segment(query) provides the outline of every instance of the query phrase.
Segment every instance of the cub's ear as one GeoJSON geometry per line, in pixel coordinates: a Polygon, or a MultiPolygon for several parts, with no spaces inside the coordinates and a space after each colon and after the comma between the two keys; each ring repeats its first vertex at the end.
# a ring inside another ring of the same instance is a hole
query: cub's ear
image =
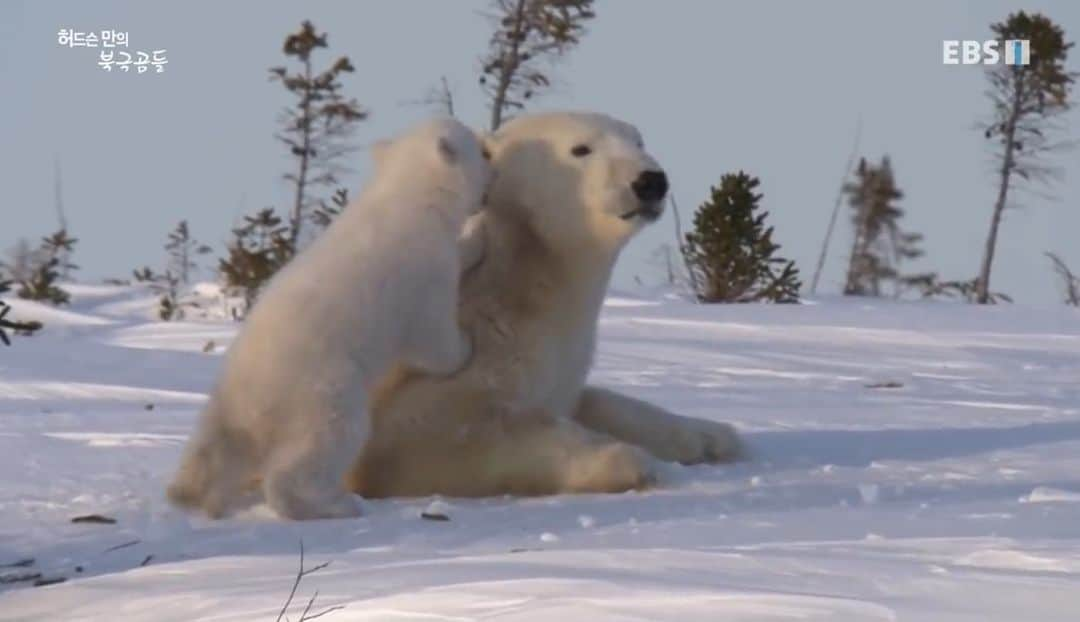
{"type": "Polygon", "coordinates": [[[371,157],[377,169],[385,159],[392,141],[388,139],[381,139],[372,144],[370,148],[371,157]]]}
{"type": "Polygon", "coordinates": [[[440,136],[437,142],[437,148],[439,155],[446,163],[451,164],[457,161],[459,155],[456,147],[451,140],[444,136],[440,136]]]}

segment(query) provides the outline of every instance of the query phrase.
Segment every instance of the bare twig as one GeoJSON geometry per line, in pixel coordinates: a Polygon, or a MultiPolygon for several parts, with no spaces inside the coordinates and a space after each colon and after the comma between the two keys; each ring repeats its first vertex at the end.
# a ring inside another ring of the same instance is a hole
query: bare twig
{"type": "Polygon", "coordinates": [[[11,572],[0,575],[0,585],[17,583],[22,582],[35,581],[41,578],[42,576],[41,572],[30,571],[26,572],[11,572]]]}
{"type": "Polygon", "coordinates": [[[446,77],[442,75],[441,80],[441,85],[442,89],[441,93],[442,97],[442,103],[445,104],[446,111],[449,116],[454,117],[455,115],[453,96],[452,92],[449,87],[446,77]]]}
{"type": "Polygon", "coordinates": [[[19,568],[28,567],[34,564],[35,560],[34,558],[24,558],[16,561],[15,562],[0,564],[0,568],[19,568]]]}
{"type": "Polygon", "coordinates": [[[334,606],[313,615],[302,617],[299,622],[306,622],[323,616],[337,610],[343,610],[345,606],[334,606]]]}
{"type": "Polygon", "coordinates": [[[36,579],[33,584],[34,587],[43,587],[57,584],[62,583],[67,581],[66,577],[58,577],[44,577],[36,579]]]}
{"type": "Polygon", "coordinates": [[[843,189],[854,163],[858,150],[861,137],[862,125],[861,115],[857,121],[852,147],[845,165],[839,189],[835,198],[834,204],[811,284],[809,292],[814,295],[824,266],[831,238],[842,202],[843,189]]]}
{"type": "MultiPolygon", "coordinates": [[[[276,622],[280,622],[284,619],[287,621],[286,613],[294,598],[302,578],[327,567],[330,563],[329,561],[315,566],[309,569],[305,569],[304,556],[304,546],[302,540],[300,542],[300,565],[289,595],[277,617],[276,622]]],[[[344,609],[344,606],[333,606],[313,615],[308,615],[318,595],[317,589],[308,602],[300,618],[300,622],[316,619],[336,610],[344,609]]]]}
{"type": "Polygon", "coordinates": [[[109,548],[104,551],[106,553],[131,547],[136,545],[140,543],[141,541],[137,539],[129,541],[114,546],[109,548]]]}
{"type": "Polygon", "coordinates": [[[315,590],[304,609],[301,615],[301,621],[306,618],[314,602],[318,595],[318,590],[315,590]]]}
{"type": "Polygon", "coordinates": [[[454,118],[455,112],[453,94],[446,77],[442,76],[439,81],[438,85],[430,87],[423,97],[417,100],[408,100],[401,102],[401,105],[413,105],[420,106],[434,110],[440,113],[454,118]]]}
{"type": "Polygon", "coordinates": [[[74,517],[70,520],[73,523],[110,524],[116,524],[116,519],[98,514],[90,514],[88,515],[83,515],[74,517]]]}
{"type": "Polygon", "coordinates": [[[1065,298],[1065,303],[1072,306],[1080,306],[1080,278],[1072,272],[1066,263],[1057,255],[1051,252],[1044,253],[1051,261],[1055,271],[1062,280],[1065,298]]]}
{"type": "Polygon", "coordinates": [[[280,622],[284,618],[285,614],[295,595],[297,589],[301,580],[304,575],[304,548],[302,540],[300,542],[300,569],[297,574],[293,585],[289,595],[278,616],[275,622],[280,622]]]}
{"type": "Polygon", "coordinates": [[[673,192],[669,196],[669,202],[671,203],[675,229],[677,246],[687,272],[691,287],[693,291],[694,300],[697,301],[700,291],[695,273],[685,251],[685,240],[682,229],[680,213],[673,192]]]}
{"type": "Polygon", "coordinates": [[[445,76],[440,77],[440,87],[429,94],[428,99],[429,105],[437,106],[446,114],[451,117],[455,117],[453,95],[445,76]]]}
{"type": "Polygon", "coordinates": [[[315,601],[319,593],[317,589],[308,602],[298,622],[304,622],[316,619],[334,611],[345,609],[344,606],[333,606],[326,609],[315,614],[309,615],[309,612],[315,601]]]}

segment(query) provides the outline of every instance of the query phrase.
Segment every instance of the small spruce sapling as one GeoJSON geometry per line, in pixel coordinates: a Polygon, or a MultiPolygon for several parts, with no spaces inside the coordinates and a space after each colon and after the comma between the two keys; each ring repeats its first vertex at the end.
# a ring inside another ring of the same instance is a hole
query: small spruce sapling
{"type": "MultiPolygon", "coordinates": [[[[14,335],[28,336],[42,328],[42,323],[37,321],[18,321],[6,317],[12,308],[0,299],[0,341],[5,345],[11,346],[11,342],[7,332],[8,330],[12,331],[14,335]]],[[[6,293],[10,288],[12,281],[0,281],[0,294],[6,293]]]]}
{"type": "Polygon", "coordinates": [[[233,239],[227,246],[228,256],[219,260],[219,270],[227,290],[243,296],[246,310],[251,308],[260,290],[271,277],[292,258],[294,252],[289,229],[276,214],[273,208],[265,208],[253,216],[244,216],[244,224],[233,230],[233,239]]]}
{"type": "Polygon", "coordinates": [[[798,270],[793,262],[775,255],[781,246],[772,241],[773,228],[765,224],[768,212],[758,212],[761,195],[754,192],[761,182],[741,171],[723,176],[719,187],[711,187],[711,198],[700,207],[694,217],[693,230],[687,234],[682,248],[688,268],[693,272],[697,298],[702,302],[797,302],[801,285],[798,270]]]}
{"type": "Polygon", "coordinates": [[[62,272],[70,272],[78,267],[69,261],[77,239],[70,237],[63,228],[49,236],[43,238],[38,250],[34,255],[34,263],[18,283],[17,294],[19,298],[46,302],[58,306],[69,304],[70,295],[58,285],[62,272]]]}
{"type": "Polygon", "coordinates": [[[192,237],[186,220],[181,220],[169,234],[165,247],[169,256],[170,268],[182,285],[190,285],[192,273],[198,270],[197,257],[209,253],[213,250],[208,245],[202,244],[192,237]]]}
{"type": "Polygon", "coordinates": [[[193,272],[199,268],[195,257],[207,254],[212,250],[209,246],[201,244],[192,237],[186,220],[179,222],[175,228],[169,233],[164,247],[168,256],[168,265],[164,271],[159,274],[147,266],[133,271],[134,281],[148,285],[152,292],[159,295],[158,317],[165,322],[183,318],[185,307],[197,306],[194,302],[182,300],[182,288],[189,284],[193,272]]]}
{"type": "Polygon", "coordinates": [[[149,266],[133,271],[134,280],[138,283],[143,283],[148,285],[152,292],[159,295],[158,318],[164,321],[169,321],[183,318],[183,309],[185,305],[180,300],[180,279],[170,268],[161,273],[155,273],[149,266]]]}

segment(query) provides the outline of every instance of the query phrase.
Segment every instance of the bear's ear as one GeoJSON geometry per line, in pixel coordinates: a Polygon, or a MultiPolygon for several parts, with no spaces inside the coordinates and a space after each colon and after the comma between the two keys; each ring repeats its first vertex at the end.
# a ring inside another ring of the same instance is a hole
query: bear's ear
{"type": "Polygon", "coordinates": [[[385,158],[392,141],[388,139],[381,139],[372,144],[370,148],[371,157],[377,169],[385,159],[385,158]]]}
{"type": "Polygon", "coordinates": [[[455,162],[458,157],[457,148],[450,139],[444,136],[440,136],[437,142],[437,149],[440,156],[446,163],[451,164],[455,162]]]}

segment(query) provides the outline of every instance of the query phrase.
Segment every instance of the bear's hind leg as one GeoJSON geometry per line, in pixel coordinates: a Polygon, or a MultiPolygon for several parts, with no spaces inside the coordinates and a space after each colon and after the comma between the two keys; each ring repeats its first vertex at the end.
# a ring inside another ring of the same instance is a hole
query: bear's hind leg
{"type": "Polygon", "coordinates": [[[344,476],[350,464],[356,445],[351,442],[354,436],[346,434],[336,436],[327,430],[295,446],[282,448],[268,460],[262,485],[267,504],[281,517],[293,520],[344,518],[358,517],[361,513],[357,499],[344,488],[344,476]]]}
{"type": "Polygon", "coordinates": [[[404,440],[364,453],[351,472],[350,487],[359,493],[371,497],[443,495],[473,497],[509,494],[530,496],[566,493],[611,493],[644,488],[654,483],[656,463],[647,453],[635,447],[590,432],[572,420],[530,418],[494,423],[486,429],[471,428],[466,439],[455,440],[452,435],[435,435],[420,442],[415,439],[404,440]]]}
{"type": "Polygon", "coordinates": [[[642,448],[662,460],[687,464],[729,462],[741,457],[741,446],[735,429],[729,424],[676,415],[646,402],[596,387],[585,387],[574,418],[588,428],[642,448]]]}
{"type": "Polygon", "coordinates": [[[655,483],[655,463],[647,453],[635,447],[591,432],[572,420],[555,419],[533,422],[508,434],[494,438],[487,461],[488,468],[480,476],[496,476],[510,494],[613,493],[645,488],[655,483]]]}

